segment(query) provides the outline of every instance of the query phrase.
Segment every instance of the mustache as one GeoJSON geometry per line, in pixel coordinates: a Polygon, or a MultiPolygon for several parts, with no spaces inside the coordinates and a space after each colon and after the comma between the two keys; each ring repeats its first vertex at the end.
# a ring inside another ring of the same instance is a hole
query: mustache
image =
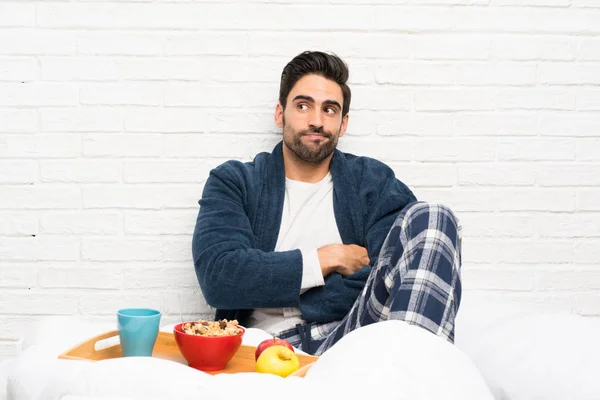
{"type": "Polygon", "coordinates": [[[302,136],[314,134],[318,134],[329,139],[333,136],[332,134],[326,131],[321,127],[316,127],[312,128],[300,131],[300,136],[302,136]]]}

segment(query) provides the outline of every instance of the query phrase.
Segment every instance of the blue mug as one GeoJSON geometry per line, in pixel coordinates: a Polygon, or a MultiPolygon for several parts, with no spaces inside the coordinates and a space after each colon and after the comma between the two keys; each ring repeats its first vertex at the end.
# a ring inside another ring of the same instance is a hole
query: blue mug
{"type": "Polygon", "coordinates": [[[141,308],[131,308],[127,309],[122,309],[117,312],[118,330],[123,357],[142,356],[151,356],[158,335],[161,316],[161,312],[153,309],[141,308]]]}

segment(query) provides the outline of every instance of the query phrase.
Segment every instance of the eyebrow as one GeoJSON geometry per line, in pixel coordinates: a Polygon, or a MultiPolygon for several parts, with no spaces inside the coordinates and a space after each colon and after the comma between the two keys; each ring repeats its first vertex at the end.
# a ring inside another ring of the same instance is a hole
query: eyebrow
{"type": "MultiPolygon", "coordinates": [[[[314,99],[310,96],[304,95],[298,95],[294,97],[293,102],[297,100],[303,100],[315,103],[314,99]]],[[[334,100],[326,100],[322,102],[324,103],[322,104],[328,105],[332,105],[336,106],[341,110],[342,108],[339,102],[338,102],[334,100]]]]}

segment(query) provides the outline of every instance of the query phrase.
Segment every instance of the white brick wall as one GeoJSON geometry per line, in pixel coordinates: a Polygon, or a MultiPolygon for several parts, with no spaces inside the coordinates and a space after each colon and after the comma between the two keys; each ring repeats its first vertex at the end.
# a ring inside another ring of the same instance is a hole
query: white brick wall
{"type": "Polygon", "coordinates": [[[265,0],[90,0],[54,1],[0,0],[0,357],[16,354],[24,325],[44,315],[109,316],[125,305],[159,307],[168,321],[179,319],[181,295],[184,316],[202,317],[211,313],[199,292],[191,261],[191,238],[203,183],[210,168],[229,158],[248,160],[258,151],[270,150],[280,137],[272,119],[281,69],[290,58],[306,48],[335,51],[350,65],[353,94],[349,131],[340,148],[387,161],[420,198],[452,205],[464,223],[464,292],[485,302],[510,302],[548,311],[557,310],[600,317],[600,0],[327,0],[269,2],[265,0]]]}

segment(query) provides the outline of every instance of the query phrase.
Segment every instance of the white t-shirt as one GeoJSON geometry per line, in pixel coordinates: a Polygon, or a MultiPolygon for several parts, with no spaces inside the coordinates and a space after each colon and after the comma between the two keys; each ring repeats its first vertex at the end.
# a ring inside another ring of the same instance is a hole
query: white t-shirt
{"type": "MultiPolygon", "coordinates": [[[[301,293],[313,287],[325,285],[317,252],[317,248],[330,244],[343,244],[337,227],[333,207],[333,178],[329,172],[319,183],[309,183],[286,179],[285,194],[281,224],[275,251],[284,251],[298,249],[302,251],[303,267],[301,293]]],[[[300,310],[296,308],[263,308],[254,310],[250,325],[252,327],[262,329],[274,335],[299,323],[303,322],[300,310]]]]}

